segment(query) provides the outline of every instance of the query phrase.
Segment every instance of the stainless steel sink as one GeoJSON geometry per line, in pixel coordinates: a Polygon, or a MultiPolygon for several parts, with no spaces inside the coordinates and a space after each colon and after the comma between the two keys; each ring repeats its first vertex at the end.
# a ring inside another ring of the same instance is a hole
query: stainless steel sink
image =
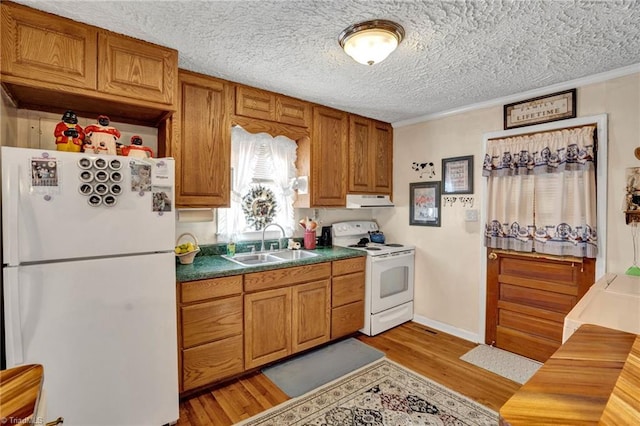
{"type": "Polygon", "coordinates": [[[295,260],[308,258],[317,256],[318,254],[302,250],[281,250],[283,251],[271,252],[247,253],[242,253],[232,256],[222,255],[222,257],[226,259],[244,266],[250,266],[268,264],[280,263],[295,260]]]}
{"type": "Polygon", "coordinates": [[[309,258],[318,256],[318,254],[312,252],[301,250],[285,250],[281,251],[275,252],[271,254],[272,256],[289,261],[290,260],[295,260],[309,258]]]}

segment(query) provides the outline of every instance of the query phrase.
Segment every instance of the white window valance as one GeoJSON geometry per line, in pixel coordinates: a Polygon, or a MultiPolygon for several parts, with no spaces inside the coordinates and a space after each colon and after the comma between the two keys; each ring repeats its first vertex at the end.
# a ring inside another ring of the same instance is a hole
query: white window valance
{"type": "Polygon", "coordinates": [[[485,225],[485,246],[494,248],[580,257],[597,257],[595,154],[596,150],[595,125],[579,127],[492,140],[488,141],[483,167],[483,176],[488,177],[488,219],[485,225]]]}

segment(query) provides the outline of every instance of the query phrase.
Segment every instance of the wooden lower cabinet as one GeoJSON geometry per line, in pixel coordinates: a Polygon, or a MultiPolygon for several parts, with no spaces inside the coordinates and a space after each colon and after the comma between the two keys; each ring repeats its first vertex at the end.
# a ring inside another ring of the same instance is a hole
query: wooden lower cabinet
{"type": "Polygon", "coordinates": [[[243,372],[244,368],[243,349],[243,320],[242,275],[237,276],[181,283],[178,283],[178,305],[179,328],[178,339],[180,371],[180,392],[186,392],[243,372]]]}
{"type": "Polygon", "coordinates": [[[181,283],[177,285],[178,294],[180,386],[181,393],[198,389],[241,374],[247,371],[321,345],[327,342],[357,332],[364,325],[364,303],[365,257],[283,268],[241,275],[181,283]]]}
{"type": "Polygon", "coordinates": [[[287,287],[245,294],[245,369],[251,369],[285,357],[292,354],[328,342],[330,335],[330,280],[326,279],[287,287]]]}
{"type": "Polygon", "coordinates": [[[331,335],[331,339],[335,339],[356,332],[364,326],[365,269],[365,257],[341,260],[333,262],[332,292],[331,335]]]}

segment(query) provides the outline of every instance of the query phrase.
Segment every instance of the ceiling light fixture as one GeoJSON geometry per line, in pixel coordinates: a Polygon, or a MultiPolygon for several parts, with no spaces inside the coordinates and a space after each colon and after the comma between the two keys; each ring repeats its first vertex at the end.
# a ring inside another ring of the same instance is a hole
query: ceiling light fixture
{"type": "Polygon", "coordinates": [[[404,31],[403,27],[394,22],[386,20],[372,20],[352,25],[347,28],[340,34],[339,39],[340,45],[348,55],[358,62],[367,65],[372,65],[380,62],[393,52],[404,37],[404,31]]]}

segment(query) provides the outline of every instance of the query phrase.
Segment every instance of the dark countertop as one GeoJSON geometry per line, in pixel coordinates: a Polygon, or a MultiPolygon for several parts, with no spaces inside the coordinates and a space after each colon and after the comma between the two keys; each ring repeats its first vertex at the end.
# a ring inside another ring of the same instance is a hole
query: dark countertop
{"type": "Polygon", "coordinates": [[[220,277],[284,268],[294,266],[320,263],[343,259],[366,256],[366,252],[347,248],[334,246],[333,248],[318,248],[314,250],[307,250],[319,255],[314,257],[272,264],[249,266],[243,266],[226,259],[219,255],[210,255],[196,256],[193,263],[188,265],[176,264],[176,278],[178,282],[192,281],[220,277]]]}

